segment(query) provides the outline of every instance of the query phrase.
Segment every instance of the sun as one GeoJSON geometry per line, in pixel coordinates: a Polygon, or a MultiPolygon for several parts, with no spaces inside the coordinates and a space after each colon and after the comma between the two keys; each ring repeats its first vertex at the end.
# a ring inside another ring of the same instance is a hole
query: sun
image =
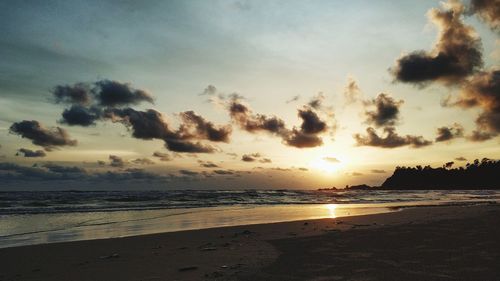
{"type": "Polygon", "coordinates": [[[315,169],[326,173],[332,173],[338,170],[340,167],[342,163],[341,161],[334,157],[329,156],[325,156],[319,158],[312,161],[310,166],[315,169]]]}

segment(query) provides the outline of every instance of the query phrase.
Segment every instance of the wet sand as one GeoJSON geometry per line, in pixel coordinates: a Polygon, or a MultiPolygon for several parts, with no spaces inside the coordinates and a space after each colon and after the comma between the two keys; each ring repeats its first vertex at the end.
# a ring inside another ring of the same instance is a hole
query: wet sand
{"type": "Polygon", "coordinates": [[[108,239],[37,245],[0,249],[0,280],[93,280],[322,280],[500,280],[500,205],[459,207],[425,207],[406,209],[399,212],[362,216],[218,228],[108,239]]]}

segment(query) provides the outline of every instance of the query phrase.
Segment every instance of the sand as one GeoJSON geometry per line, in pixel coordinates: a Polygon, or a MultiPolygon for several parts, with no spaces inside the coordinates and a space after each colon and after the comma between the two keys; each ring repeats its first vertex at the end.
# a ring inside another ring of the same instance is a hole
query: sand
{"type": "Polygon", "coordinates": [[[398,212],[374,215],[218,228],[108,239],[37,245],[0,249],[0,280],[62,280],[69,281],[90,280],[94,281],[107,280],[279,280],[500,280],[500,206],[494,205],[483,206],[425,207],[406,209],[398,212]]]}

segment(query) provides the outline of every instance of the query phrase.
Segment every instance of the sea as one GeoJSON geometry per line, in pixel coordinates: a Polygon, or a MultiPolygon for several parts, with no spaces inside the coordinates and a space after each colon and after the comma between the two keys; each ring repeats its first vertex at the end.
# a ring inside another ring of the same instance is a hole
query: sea
{"type": "Polygon", "coordinates": [[[314,190],[174,190],[172,191],[32,191],[0,192],[0,248],[60,242],[121,237],[148,234],[218,227],[337,217],[393,212],[406,208],[415,208],[425,206],[496,204],[500,203],[500,190],[432,190],[424,191],[352,190],[348,191],[314,190]]]}

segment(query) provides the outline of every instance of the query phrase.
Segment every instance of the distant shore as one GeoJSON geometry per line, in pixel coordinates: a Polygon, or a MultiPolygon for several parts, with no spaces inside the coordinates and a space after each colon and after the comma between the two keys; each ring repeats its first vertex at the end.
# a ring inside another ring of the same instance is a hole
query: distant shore
{"type": "Polygon", "coordinates": [[[500,259],[500,206],[493,204],[477,206],[433,207],[408,208],[398,212],[372,215],[207,229],[108,239],[37,245],[0,249],[0,261],[2,265],[0,280],[216,280],[366,280],[446,280],[496,280],[500,274],[498,263],[500,259]]]}

